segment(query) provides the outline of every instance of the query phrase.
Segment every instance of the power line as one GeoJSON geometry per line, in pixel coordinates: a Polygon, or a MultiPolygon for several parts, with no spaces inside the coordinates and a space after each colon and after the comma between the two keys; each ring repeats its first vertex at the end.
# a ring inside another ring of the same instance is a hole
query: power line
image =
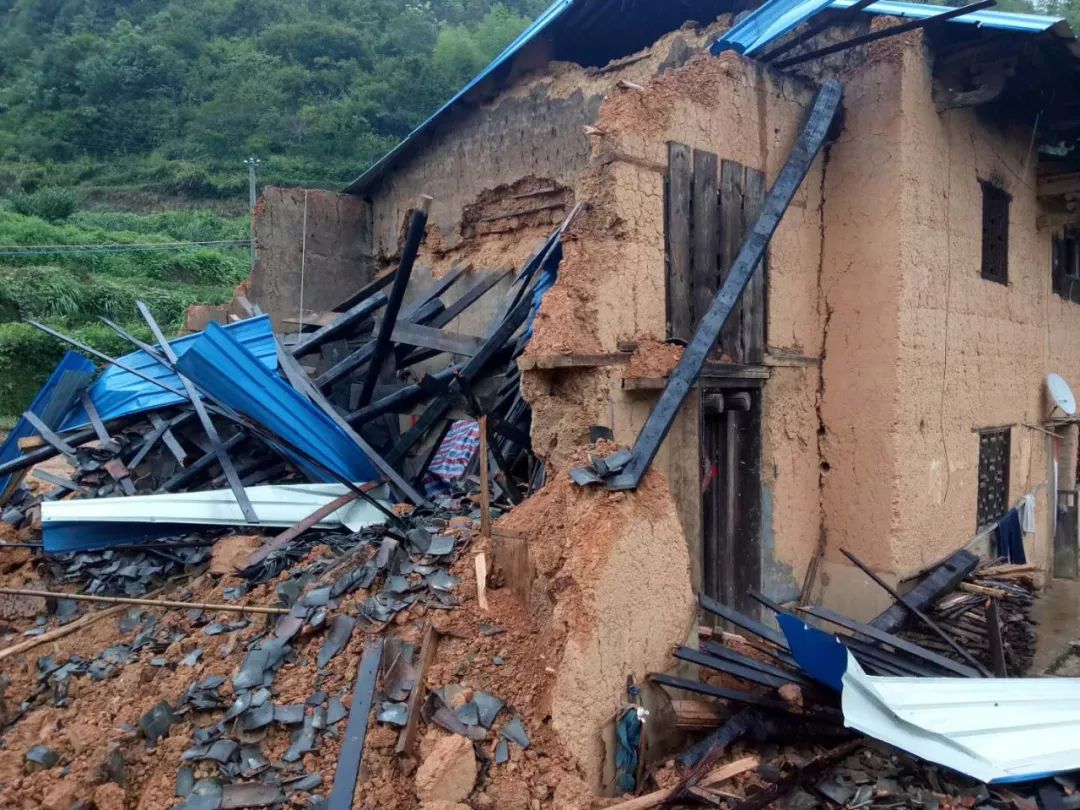
{"type": "Polygon", "coordinates": [[[121,244],[72,245],[35,245],[21,246],[0,250],[0,257],[13,257],[43,255],[88,254],[193,250],[203,248],[220,248],[247,247],[250,240],[215,240],[209,241],[129,245],[121,244]]]}

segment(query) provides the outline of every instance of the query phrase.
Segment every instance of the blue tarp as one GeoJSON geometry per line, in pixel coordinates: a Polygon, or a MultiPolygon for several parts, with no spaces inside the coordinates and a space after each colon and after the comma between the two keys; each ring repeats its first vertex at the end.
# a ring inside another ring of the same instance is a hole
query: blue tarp
{"type": "MultiPolygon", "coordinates": [[[[116,366],[109,366],[91,386],[89,393],[103,420],[107,422],[120,417],[157,409],[182,402],[184,399],[116,366]]],[[[268,315],[236,322],[224,327],[224,331],[247,350],[260,366],[272,371],[277,368],[276,344],[268,315]]],[[[138,351],[119,358],[124,364],[176,389],[182,389],[182,384],[174,373],[154,360],[144,352],[138,351]]],[[[61,429],[65,431],[86,426],[90,422],[83,408],[79,405],[63,424],[61,429]]],[[[200,337],[200,333],[172,340],[170,344],[178,357],[182,357],[200,337]]]]}
{"type": "MultiPolygon", "coordinates": [[[[290,386],[255,355],[217,324],[211,323],[178,360],[178,369],[215,399],[253,420],[292,444],[302,448],[315,459],[349,482],[368,482],[379,477],[369,459],[334,421],[318,407],[290,386]]],[[[336,482],[334,478],[316,468],[302,458],[285,452],[315,482],[336,482]]]]}
{"type": "MultiPolygon", "coordinates": [[[[95,369],[95,364],[82,355],[72,352],[67,352],[37,394],[28,409],[52,427],[56,427],[65,413],[47,414],[57,388],[65,375],[70,373],[82,375],[89,379],[95,369]]],[[[20,418],[0,447],[0,463],[7,462],[21,455],[18,445],[18,440],[38,433],[26,419],[20,418]]],[[[10,481],[10,476],[0,477],[0,494],[2,494],[10,481]]],[[[66,410],[70,403],[63,403],[62,407],[66,410]]]]}

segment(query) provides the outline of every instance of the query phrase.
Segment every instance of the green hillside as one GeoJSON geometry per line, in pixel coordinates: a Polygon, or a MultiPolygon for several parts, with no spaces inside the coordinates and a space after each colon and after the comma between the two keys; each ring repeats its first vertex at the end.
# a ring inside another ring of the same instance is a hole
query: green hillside
{"type": "Polygon", "coordinates": [[[267,181],[339,187],[411,130],[503,48],[546,3],[541,0],[427,0],[423,2],[395,0],[0,0],[0,193],[41,184],[147,188],[191,197],[243,199],[247,180],[241,162],[249,153],[261,157],[267,181]]]}

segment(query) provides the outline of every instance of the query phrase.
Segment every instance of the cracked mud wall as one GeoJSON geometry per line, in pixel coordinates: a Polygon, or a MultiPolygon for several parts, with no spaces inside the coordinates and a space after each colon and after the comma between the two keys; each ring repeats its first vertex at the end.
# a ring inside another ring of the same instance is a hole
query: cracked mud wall
{"type": "Polygon", "coordinates": [[[385,258],[396,254],[400,225],[418,194],[433,196],[430,219],[433,235],[449,250],[469,241],[468,230],[462,228],[464,210],[489,190],[511,185],[529,177],[544,178],[562,186],[574,188],[591,155],[585,127],[594,123],[603,100],[621,80],[642,84],[664,70],[680,65],[693,53],[699,52],[725,23],[699,28],[690,27],[665,35],[650,47],[602,68],[585,68],[572,63],[550,62],[530,73],[526,58],[509,85],[489,100],[449,114],[435,137],[366,192],[373,205],[375,254],[385,258]]]}
{"type": "Polygon", "coordinates": [[[1011,426],[1009,504],[1034,491],[1038,530],[1024,542],[1030,560],[1045,566],[1050,546],[1048,437],[1024,426],[1041,424],[1049,411],[1043,383],[1051,370],[1080,386],[1080,360],[1073,349],[1080,338],[1080,307],[1051,293],[1050,252],[1052,231],[1039,227],[1040,210],[1035,191],[1036,164],[1029,127],[992,125],[971,110],[935,111],[931,95],[931,59],[919,34],[894,39],[847,80],[845,130],[831,152],[826,181],[826,246],[822,277],[827,324],[823,376],[823,511],[829,549],[823,569],[826,603],[861,619],[874,615],[889,599],[837,553],[847,547],[892,582],[911,574],[969,542],[976,534],[979,428],[1011,426]],[[981,278],[982,180],[990,180],[1011,194],[1007,286],[981,278]]]}
{"type": "Polygon", "coordinates": [[[689,582],[690,561],[668,483],[658,471],[650,470],[637,492],[610,493],[602,489],[577,487],[564,472],[556,476],[541,491],[512,511],[499,525],[525,532],[534,574],[530,611],[549,640],[550,688],[545,702],[550,708],[549,722],[566,752],[575,758],[585,781],[596,794],[611,792],[603,772],[614,757],[613,717],[625,703],[627,676],[643,687],[644,707],[655,711],[653,688],[644,681],[647,672],[668,670],[673,666],[672,645],[686,640],[695,619],[695,601],[689,582]]]}
{"type": "MultiPolygon", "coordinates": [[[[680,142],[763,171],[770,186],[799,134],[814,95],[812,87],[794,79],[772,77],[753,63],[731,55],[721,58],[699,57],[639,88],[622,88],[612,93],[601,110],[593,140],[593,158],[578,187],[580,197],[593,205],[571,232],[558,282],[545,299],[528,356],[614,352],[622,342],[664,341],[666,334],[664,231],[664,180],[669,140],[680,142]]],[[[817,160],[787,213],[769,249],[768,329],[771,377],[764,386],[763,487],[767,508],[762,542],[766,553],[763,589],[774,597],[794,596],[820,536],[816,399],[817,360],[823,343],[817,281],[821,261],[822,161],[817,160]]],[[[610,368],[556,373],[526,372],[526,395],[534,407],[534,445],[560,470],[591,423],[612,426],[617,443],[631,444],[656,401],[657,392],[622,390],[620,369],[610,368]]],[[[672,483],[694,565],[695,585],[700,585],[700,452],[698,391],[693,391],[654,463],[672,483]]]]}
{"type": "Polygon", "coordinates": [[[278,330],[285,328],[284,319],[298,318],[301,307],[301,272],[303,268],[303,311],[308,312],[327,311],[372,278],[370,209],[367,204],[358,197],[320,190],[269,186],[264,188],[253,214],[253,223],[258,259],[247,283],[249,298],[269,314],[278,330]]]}
{"type": "Polygon", "coordinates": [[[1080,386],[1080,359],[1074,350],[1080,330],[1080,308],[1051,293],[1051,232],[1036,227],[1040,211],[1036,195],[1037,154],[1032,152],[1030,125],[992,126],[965,108],[937,115],[931,102],[930,60],[918,39],[909,42],[902,61],[905,123],[901,157],[905,181],[900,210],[904,275],[900,305],[900,377],[898,424],[906,448],[899,473],[892,563],[900,574],[912,573],[975,535],[978,482],[979,428],[1011,425],[1009,505],[1036,489],[1038,532],[1025,543],[1030,562],[1046,564],[1050,540],[1046,435],[1023,426],[1041,424],[1050,410],[1043,393],[1048,372],[1060,372],[1073,386],[1080,386]],[[1011,195],[1008,236],[1008,285],[981,278],[982,194],[980,180],[993,182],[1011,195]]]}
{"type": "Polygon", "coordinates": [[[827,547],[819,575],[825,603],[853,615],[872,616],[883,603],[879,590],[840,556],[838,548],[848,549],[876,569],[890,571],[894,564],[890,540],[895,518],[893,501],[898,464],[896,439],[899,377],[899,304],[901,275],[900,226],[896,214],[904,180],[900,154],[903,131],[898,62],[889,58],[869,62],[845,81],[843,130],[829,149],[825,178],[824,245],[820,276],[825,335],[821,382],[821,512],[827,547]]]}

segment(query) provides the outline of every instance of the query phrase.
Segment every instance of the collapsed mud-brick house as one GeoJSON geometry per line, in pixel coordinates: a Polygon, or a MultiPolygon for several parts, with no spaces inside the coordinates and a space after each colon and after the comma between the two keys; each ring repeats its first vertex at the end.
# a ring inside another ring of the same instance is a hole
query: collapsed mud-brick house
{"type": "Polygon", "coordinates": [[[839,553],[849,549],[890,582],[902,581],[969,543],[994,555],[992,529],[1011,508],[1026,502],[1026,557],[1061,574],[1076,566],[1076,424],[1047,397],[1048,373],[1080,385],[1080,163],[1080,47],[1063,21],[1049,17],[884,2],[777,0],[758,10],[727,2],[620,3],[578,0],[557,3],[454,99],[341,193],[268,187],[257,206],[254,226],[259,258],[246,293],[285,330],[310,321],[395,265],[417,195],[433,197],[418,271],[438,279],[457,268],[493,283],[484,298],[448,326],[462,334],[481,334],[518,269],[577,203],[583,206],[564,236],[558,279],[545,296],[526,352],[519,361],[534,450],[547,464],[549,483],[562,480],[561,509],[518,507],[513,526],[528,533],[557,528],[582,540],[559,560],[533,560],[537,578],[577,569],[579,582],[542,582],[558,609],[561,592],[594,578],[573,604],[594,619],[562,661],[553,712],[571,751],[585,759],[598,753],[593,721],[612,711],[628,675],[659,668],[691,623],[695,588],[752,614],[754,589],[777,601],[817,600],[863,619],[878,613],[890,599],[839,553]],[[593,517],[562,481],[601,426],[621,445],[632,446],[761,211],[828,78],[841,81],[844,95],[826,147],[815,157],[656,456],[647,499],[621,496],[616,537],[590,543],[593,517]],[[611,700],[580,703],[606,690],[611,700]]]}

